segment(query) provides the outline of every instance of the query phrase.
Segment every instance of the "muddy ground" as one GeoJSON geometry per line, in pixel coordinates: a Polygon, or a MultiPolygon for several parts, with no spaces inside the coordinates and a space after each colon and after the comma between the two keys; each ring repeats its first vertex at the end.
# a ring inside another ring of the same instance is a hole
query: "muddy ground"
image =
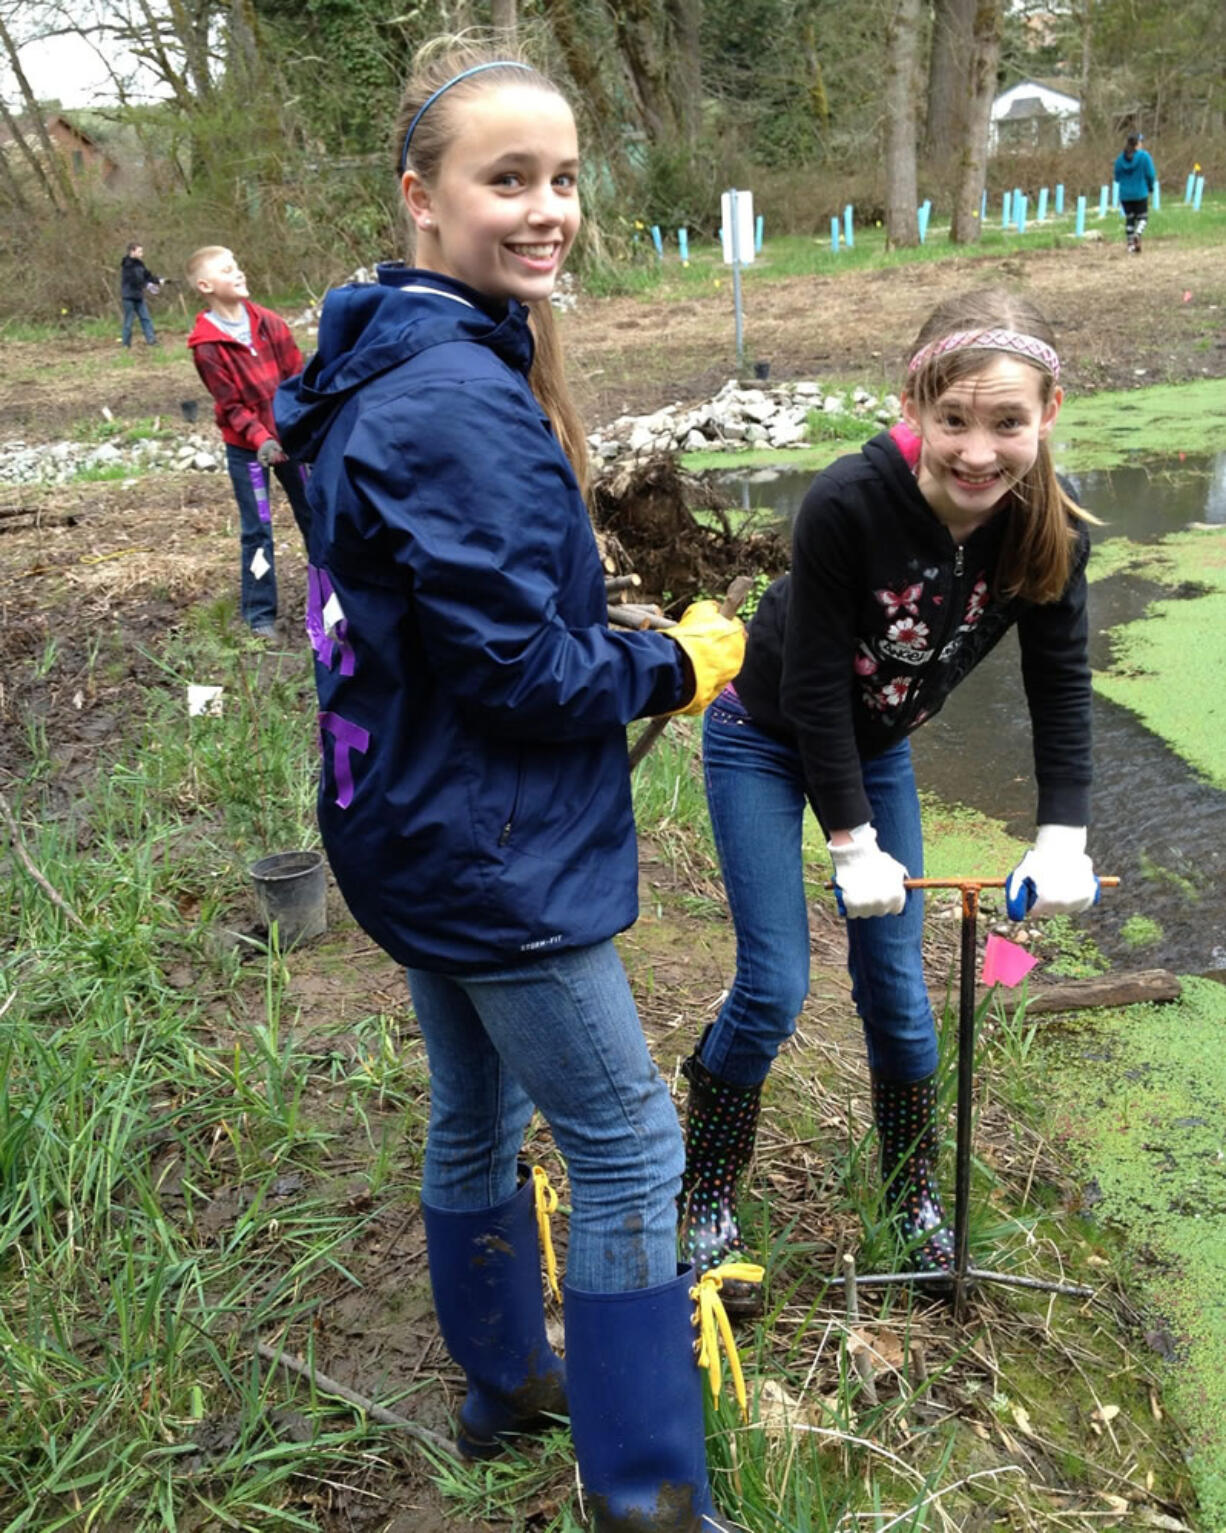
{"type": "MultiPolygon", "coordinates": [[[[35,732],[45,736],[53,801],[65,806],[110,756],[145,688],[163,683],[151,654],[192,603],[215,597],[237,583],[237,547],[229,482],[216,471],[46,489],[0,485],[0,789],[29,770],[35,732]],[[89,663],[89,650],[99,644],[106,664],[89,663]]],[[[905,344],[936,299],[956,286],[1001,280],[1021,285],[1041,302],[1058,329],[1071,389],[1226,375],[1226,250],[1182,250],[1158,243],[1137,263],[1111,245],[1034,252],[1009,260],[967,258],[885,272],[753,284],[746,290],[754,353],[772,360],[772,378],[807,377],[895,384],[905,344]]],[[[436,1338],[418,1220],[411,1201],[374,1208],[348,1263],[360,1286],[338,1280],[312,1321],[318,1365],[363,1392],[390,1394],[434,1381],[410,1400],[422,1424],[445,1430],[458,1379],[436,1338]]],[[[5,342],[0,357],[0,440],[50,441],[111,416],[119,422],[151,418],[185,432],[179,402],[204,397],[183,347],[184,328],[163,320],[157,353],[67,337],[53,344],[5,342]]],[[[709,297],[657,307],[641,299],[585,300],[565,322],[575,377],[593,423],[711,394],[731,373],[727,288],[709,297]]],[[[649,845],[643,859],[643,918],[623,943],[656,1057],[670,1079],[728,980],[732,940],[711,870],[649,845]],[[686,919],[697,901],[704,919],[686,919]]],[[[304,1051],[346,1047],[336,1029],[346,1016],[405,1011],[401,976],[336,907],[328,941],[294,964],[295,1035],[304,1051]]],[[[797,1240],[823,1261],[855,1239],[853,1226],[829,1191],[829,1171],[767,1114],[759,1172],[797,1240]]],[[[392,1468],[374,1466],[312,1511],[322,1528],[463,1529],[470,1525],[443,1506],[411,1453],[392,1468]]],[[[801,1026],[799,1046],[862,1082],[861,1048],[841,972],[841,935],[819,912],[814,919],[815,986],[801,1026]]],[[[996,1429],[984,1416],[985,1463],[1020,1462],[1075,1527],[1078,1490],[1060,1500],[1061,1464],[996,1429]]],[[[287,636],[266,657],[268,667],[303,665],[301,552],[288,540],[279,553],[287,636]]],[[[987,1156],[1032,1177],[1050,1171],[1043,1149],[987,1114],[987,1156]]],[[[969,1380],[992,1381],[994,1361],[979,1346],[932,1394],[938,1408],[975,1415],[969,1380]]],[[[937,1367],[960,1348],[943,1314],[922,1315],[916,1335],[937,1367]]],[[[818,1120],[843,1125],[848,1108],[837,1086],[826,1091],[807,1082],[818,1120]]],[[[221,1228],[240,1204],[219,1191],[210,1217],[221,1228]]],[[[971,1518],[963,1526],[1041,1526],[1021,1519],[1004,1524],[971,1518]]],[[[868,1123],[863,1095],[851,1111],[861,1130],[868,1123]]],[[[804,1288],[783,1329],[804,1312],[804,1288]]],[[[252,1011],[258,1015],[259,977],[252,977],[252,1011]]],[[[178,976],[187,991],[196,978],[186,965],[178,976]]],[[[241,1019],[217,1019],[218,1038],[241,1019]]],[[[803,1054],[782,1076],[803,1075],[803,1054]]]]}

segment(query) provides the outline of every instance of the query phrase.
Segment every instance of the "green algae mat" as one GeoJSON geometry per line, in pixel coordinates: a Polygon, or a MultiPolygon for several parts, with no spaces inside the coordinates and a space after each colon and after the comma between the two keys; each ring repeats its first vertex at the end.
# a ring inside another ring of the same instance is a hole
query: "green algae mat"
{"type": "Polygon", "coordinates": [[[1226,1080],[1226,985],[1186,977],[1181,1001],[1096,1014],[1092,1026],[1049,1042],[1042,1053],[1054,1103],[1053,1136],[1070,1148],[1102,1195],[1093,1212],[1121,1231],[1149,1305],[1145,1332],[1150,1345],[1170,1358],[1164,1392],[1190,1438],[1189,1464],[1200,1502],[1204,1530],[1226,1531],[1226,1080]]]}
{"type": "MultiPolygon", "coordinates": [[[[1144,615],[1111,631],[1112,661],[1108,670],[1095,674],[1094,685],[1101,694],[1129,710],[1211,783],[1226,789],[1226,528],[1177,532],[1152,545],[1129,544],[1125,539],[1112,539],[1100,547],[1110,553],[1098,578],[1115,573],[1150,579],[1174,593],[1151,602],[1144,615]]],[[[1099,556],[1097,549],[1089,565],[1093,572],[1099,556]]]]}
{"type": "Polygon", "coordinates": [[[1075,472],[1118,466],[1139,456],[1166,457],[1180,453],[1196,455],[1220,451],[1223,446],[1223,423],[1226,418],[1226,381],[1208,379],[1189,384],[1148,386],[1134,390],[1070,396],[1064,404],[1052,436],[1058,466],[1075,472]]]}

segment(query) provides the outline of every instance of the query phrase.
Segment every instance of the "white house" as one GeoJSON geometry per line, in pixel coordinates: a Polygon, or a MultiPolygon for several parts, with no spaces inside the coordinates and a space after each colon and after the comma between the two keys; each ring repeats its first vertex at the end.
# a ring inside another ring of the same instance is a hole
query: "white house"
{"type": "Polygon", "coordinates": [[[1066,146],[1080,137],[1080,100],[1062,88],[1064,83],[1029,79],[1015,84],[996,97],[992,104],[989,131],[989,150],[1066,146]]]}

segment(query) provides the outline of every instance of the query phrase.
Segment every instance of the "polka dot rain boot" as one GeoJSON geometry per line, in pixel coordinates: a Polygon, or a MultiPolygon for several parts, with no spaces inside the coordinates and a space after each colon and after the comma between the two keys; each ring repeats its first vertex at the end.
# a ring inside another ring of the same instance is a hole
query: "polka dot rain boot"
{"type": "MultiPolygon", "coordinates": [[[[752,1158],[759,1112],[761,1087],[737,1087],[714,1076],[702,1065],[696,1052],[680,1067],[689,1084],[685,1170],[680,1201],[679,1237],[682,1260],[691,1262],[699,1275],[726,1262],[748,1260],[742,1240],[736,1207],[737,1182],[752,1158]]],[[[734,1318],[754,1318],[763,1312],[761,1284],[727,1280],[721,1294],[726,1312],[734,1318]]]]}
{"type": "Polygon", "coordinates": [[[881,1176],[896,1210],[901,1232],[910,1249],[909,1262],[913,1270],[928,1272],[954,1271],[953,1227],[947,1223],[936,1178],[939,1140],[936,1123],[937,1091],[935,1075],[910,1083],[892,1083],[873,1074],[871,1082],[873,1110],[879,1138],[881,1176]]]}

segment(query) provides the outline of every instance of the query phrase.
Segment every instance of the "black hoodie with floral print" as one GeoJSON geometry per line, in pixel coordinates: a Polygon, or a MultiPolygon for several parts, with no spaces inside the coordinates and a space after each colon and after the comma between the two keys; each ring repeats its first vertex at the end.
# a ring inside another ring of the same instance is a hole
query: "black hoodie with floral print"
{"type": "Polygon", "coordinates": [[[949,694],[1015,624],[1018,628],[1023,677],[1032,725],[1039,823],[1088,824],[1091,774],[1090,683],[1085,567],[1090,547],[1084,524],[1076,523],[1078,543],[1067,588],[1055,602],[1040,604],[997,594],[995,580],[1009,518],[1024,511],[1012,502],[958,545],[922,497],[911,465],[889,432],[881,434],[815,477],[794,525],[793,570],[768,588],[751,624],[744,666],[734,685],[756,724],[796,744],[801,754],[808,796],[826,831],[855,827],[871,819],[859,761],[887,749],[939,711],[949,694]]]}

